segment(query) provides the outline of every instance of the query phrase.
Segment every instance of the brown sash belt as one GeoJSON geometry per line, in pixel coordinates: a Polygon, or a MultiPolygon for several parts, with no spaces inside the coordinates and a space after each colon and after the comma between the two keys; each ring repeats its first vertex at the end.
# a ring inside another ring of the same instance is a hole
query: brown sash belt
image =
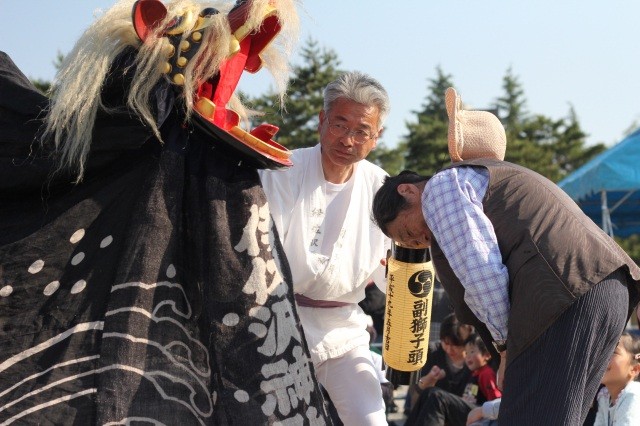
{"type": "Polygon", "coordinates": [[[336,301],[315,300],[305,296],[301,294],[296,293],[294,296],[298,306],[304,307],[327,308],[339,307],[351,305],[351,303],[336,301]]]}

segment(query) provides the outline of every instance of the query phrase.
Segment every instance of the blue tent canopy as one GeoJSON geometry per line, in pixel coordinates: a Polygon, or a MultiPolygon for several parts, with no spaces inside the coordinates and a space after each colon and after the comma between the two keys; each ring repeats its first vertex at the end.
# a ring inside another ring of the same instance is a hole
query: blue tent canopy
{"type": "Polygon", "coordinates": [[[558,184],[567,194],[579,204],[582,209],[594,222],[599,223],[608,234],[613,236],[626,237],[633,234],[640,233],[640,128],[611,148],[598,155],[561,181],[558,184]]]}

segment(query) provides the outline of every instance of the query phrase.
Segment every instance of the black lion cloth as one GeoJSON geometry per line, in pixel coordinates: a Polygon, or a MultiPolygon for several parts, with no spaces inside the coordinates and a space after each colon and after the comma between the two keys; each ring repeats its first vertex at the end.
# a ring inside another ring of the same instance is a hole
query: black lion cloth
{"type": "Polygon", "coordinates": [[[55,171],[52,153],[35,138],[42,122],[36,119],[47,104],[5,54],[0,56],[0,424],[156,424],[189,425],[228,424],[321,425],[329,422],[310,361],[293,300],[289,268],[274,229],[256,170],[199,130],[185,124],[170,84],[162,81],[151,94],[163,142],[123,107],[128,81],[124,72],[127,55],[113,68],[102,95],[106,105],[117,109],[99,113],[94,128],[94,140],[82,184],[73,185],[70,174],[55,171]]]}

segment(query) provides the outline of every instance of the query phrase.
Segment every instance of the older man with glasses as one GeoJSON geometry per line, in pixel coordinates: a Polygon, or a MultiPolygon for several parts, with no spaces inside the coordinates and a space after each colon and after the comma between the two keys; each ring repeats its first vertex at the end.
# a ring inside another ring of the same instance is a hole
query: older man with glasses
{"type": "Polygon", "coordinates": [[[385,283],[384,270],[380,263],[391,241],[370,221],[373,196],[387,175],[383,170],[365,159],[375,146],[383,130],[382,125],[389,111],[389,97],[379,82],[360,72],[348,72],[325,87],[323,109],[319,115],[319,146],[294,150],[291,159],[294,166],[285,171],[261,171],[261,177],[272,215],[291,268],[298,310],[318,380],[328,392],[342,422],[347,425],[386,425],[385,407],[378,377],[369,350],[369,335],[366,330],[366,316],[357,303],[365,298],[365,288],[372,280],[384,290],[385,283]]]}

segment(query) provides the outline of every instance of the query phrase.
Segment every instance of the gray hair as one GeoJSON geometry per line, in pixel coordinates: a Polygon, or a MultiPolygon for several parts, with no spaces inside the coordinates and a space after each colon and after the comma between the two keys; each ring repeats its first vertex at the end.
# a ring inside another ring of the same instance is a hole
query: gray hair
{"type": "Polygon", "coordinates": [[[351,71],[343,74],[338,78],[326,86],[324,90],[324,102],[323,107],[324,111],[329,111],[333,102],[339,98],[345,98],[364,105],[373,105],[377,107],[379,112],[379,118],[378,129],[381,128],[390,110],[390,104],[388,94],[382,85],[375,79],[359,71],[351,71]]]}

